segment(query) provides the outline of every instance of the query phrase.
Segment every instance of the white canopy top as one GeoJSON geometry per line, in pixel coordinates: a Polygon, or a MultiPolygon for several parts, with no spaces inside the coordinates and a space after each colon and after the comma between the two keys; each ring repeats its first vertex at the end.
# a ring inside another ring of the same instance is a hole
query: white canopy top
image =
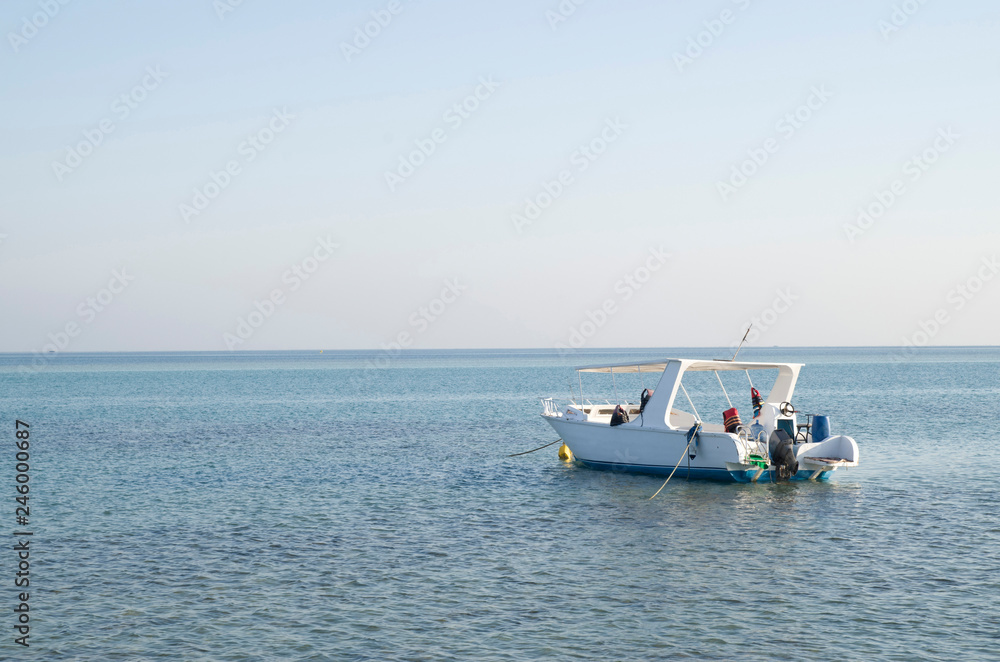
{"type": "Polygon", "coordinates": [[[676,361],[682,363],[685,371],[733,371],[771,369],[793,369],[796,373],[804,364],[794,363],[735,362],[724,360],[664,359],[664,360],[652,362],[579,367],[575,369],[580,372],[611,373],[612,369],[616,373],[663,372],[670,361],[676,361]]]}

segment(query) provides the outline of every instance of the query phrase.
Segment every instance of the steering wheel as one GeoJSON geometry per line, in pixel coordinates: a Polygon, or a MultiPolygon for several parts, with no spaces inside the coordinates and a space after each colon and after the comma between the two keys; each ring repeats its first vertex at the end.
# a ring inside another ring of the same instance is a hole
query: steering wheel
{"type": "Polygon", "coordinates": [[[790,402],[783,402],[780,406],[780,411],[783,416],[789,416],[796,413],[796,410],[790,402]]]}

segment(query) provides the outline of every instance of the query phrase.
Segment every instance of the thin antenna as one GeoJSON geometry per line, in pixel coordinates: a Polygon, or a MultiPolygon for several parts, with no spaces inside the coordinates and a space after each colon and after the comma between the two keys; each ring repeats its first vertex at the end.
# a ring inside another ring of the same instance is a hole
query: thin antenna
{"type": "Polygon", "coordinates": [[[748,327],[748,328],[744,335],[742,340],[741,340],[737,349],[730,361],[735,361],[735,357],[736,358],[752,327],[752,322],[748,327]]]}

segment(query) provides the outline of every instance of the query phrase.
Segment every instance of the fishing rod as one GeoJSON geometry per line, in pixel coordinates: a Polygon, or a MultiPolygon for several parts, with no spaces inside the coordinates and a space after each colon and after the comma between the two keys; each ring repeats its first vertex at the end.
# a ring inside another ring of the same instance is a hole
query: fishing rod
{"type": "Polygon", "coordinates": [[[730,361],[734,361],[742,347],[752,327],[752,322],[748,327],[748,328],[739,344],[737,349],[730,361]]]}

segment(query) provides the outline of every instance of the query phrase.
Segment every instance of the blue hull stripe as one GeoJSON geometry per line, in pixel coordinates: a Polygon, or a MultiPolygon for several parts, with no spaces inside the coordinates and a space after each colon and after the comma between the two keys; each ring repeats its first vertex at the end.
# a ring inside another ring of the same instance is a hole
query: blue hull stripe
{"type": "MultiPolygon", "coordinates": [[[[732,471],[722,468],[689,468],[682,465],[675,471],[674,478],[685,479],[712,480],[724,482],[733,482],[750,483],[757,470],[741,471],[732,471]]],[[[589,468],[601,470],[667,476],[673,471],[673,467],[619,463],[613,463],[585,460],[577,458],[579,463],[589,468]]],[[[813,472],[801,470],[790,480],[808,480],[813,472]]],[[[766,483],[773,482],[770,471],[765,471],[758,479],[757,483],[766,483]]],[[[815,480],[827,480],[830,472],[826,471],[819,474],[815,480]]]]}

